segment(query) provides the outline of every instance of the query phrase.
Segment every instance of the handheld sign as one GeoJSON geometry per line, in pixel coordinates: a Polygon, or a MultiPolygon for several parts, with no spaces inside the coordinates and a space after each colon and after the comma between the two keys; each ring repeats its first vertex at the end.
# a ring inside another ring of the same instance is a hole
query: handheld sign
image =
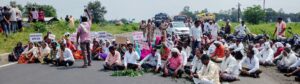
{"type": "Polygon", "coordinates": [[[108,39],[106,38],[107,36],[107,35],[105,31],[102,31],[98,32],[98,35],[99,39],[108,39]]]}
{"type": "Polygon", "coordinates": [[[49,39],[50,39],[54,40],[56,36],[53,34],[49,34],[49,39]]]}
{"type": "Polygon", "coordinates": [[[121,44],[126,44],[127,40],[127,37],[117,36],[116,39],[116,43],[121,44]]]}
{"type": "Polygon", "coordinates": [[[74,33],[72,35],[71,33],[70,40],[70,41],[75,42],[76,41],[76,37],[77,35],[78,34],[74,33]]]}
{"type": "Polygon", "coordinates": [[[98,40],[99,40],[97,35],[99,35],[97,33],[99,32],[91,32],[90,35],[91,40],[95,39],[98,40]]]}
{"type": "Polygon", "coordinates": [[[143,40],[143,32],[134,32],[132,33],[133,39],[134,40],[143,40]]]}
{"type": "Polygon", "coordinates": [[[106,38],[111,40],[112,39],[114,38],[112,34],[110,33],[106,33],[106,38]]]}
{"type": "Polygon", "coordinates": [[[31,36],[29,38],[31,43],[32,42],[39,42],[43,41],[42,34],[43,33],[34,33],[29,35],[31,36]]]}

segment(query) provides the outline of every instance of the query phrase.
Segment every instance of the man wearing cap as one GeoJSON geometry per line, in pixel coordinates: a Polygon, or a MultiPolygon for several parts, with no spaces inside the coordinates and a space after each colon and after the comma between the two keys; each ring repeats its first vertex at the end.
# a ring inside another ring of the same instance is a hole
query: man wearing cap
{"type": "Polygon", "coordinates": [[[177,77],[181,77],[181,76],[183,72],[181,69],[183,64],[182,61],[182,56],[181,58],[180,53],[178,49],[177,48],[173,48],[172,50],[171,48],[171,56],[164,65],[163,75],[164,77],[168,76],[177,77]]]}
{"type": "Polygon", "coordinates": [[[274,52],[271,47],[269,42],[265,42],[263,45],[263,49],[259,52],[257,56],[261,65],[265,65],[265,66],[274,64],[272,62],[274,54],[274,52]]]}
{"type": "Polygon", "coordinates": [[[219,41],[215,41],[213,45],[215,45],[216,48],[212,55],[211,54],[211,59],[215,62],[219,63],[223,61],[225,54],[225,48],[221,42],[219,41]]]}
{"type": "Polygon", "coordinates": [[[211,61],[210,62],[210,57],[206,54],[204,54],[203,56],[202,54],[201,61],[203,65],[200,71],[198,71],[196,75],[195,74],[193,80],[195,84],[220,84],[219,77],[219,69],[218,65],[211,61]]]}

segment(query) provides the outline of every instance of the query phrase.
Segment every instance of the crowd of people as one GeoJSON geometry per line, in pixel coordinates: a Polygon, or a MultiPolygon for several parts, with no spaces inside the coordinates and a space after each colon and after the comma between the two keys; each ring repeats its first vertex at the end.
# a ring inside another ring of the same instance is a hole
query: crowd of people
{"type": "MultiPolygon", "coordinates": [[[[23,14],[21,10],[14,4],[10,5],[12,6],[5,6],[1,7],[0,5],[0,29],[5,35],[7,37],[13,33],[15,33],[22,30],[23,24],[23,14]]],[[[28,22],[45,22],[45,14],[42,8],[39,8],[38,10],[35,8],[27,8],[28,16],[28,22]]]]}
{"type": "MultiPolygon", "coordinates": [[[[50,32],[44,37],[44,41],[36,43],[30,42],[24,47],[20,41],[13,50],[13,53],[9,55],[9,61],[18,61],[19,64],[36,63],[49,64],[55,66],[71,66],[75,63],[75,59],[82,59],[83,63],[82,68],[87,68],[92,65],[92,60],[104,60],[103,70],[124,70],[128,69],[139,70],[149,70],[155,73],[163,72],[162,76],[165,77],[170,76],[180,78],[186,75],[189,79],[194,81],[197,84],[219,84],[223,81],[233,81],[240,80],[238,76],[247,76],[255,78],[259,78],[261,73],[260,66],[276,66],[280,72],[285,73],[285,76],[297,75],[296,79],[299,80],[300,75],[300,60],[295,52],[291,48],[289,43],[275,42],[266,37],[259,40],[259,42],[247,44],[243,42],[244,37],[251,32],[249,30],[246,26],[244,21],[234,29],[234,34],[238,37],[227,40],[218,33],[223,31],[227,34],[231,34],[231,27],[228,21],[225,26],[221,28],[212,20],[202,21],[204,20],[196,20],[193,25],[191,20],[184,22],[190,26],[189,41],[182,41],[178,35],[174,34],[167,34],[166,30],[170,25],[171,20],[165,20],[157,27],[152,20],[144,21],[141,22],[140,27],[145,39],[140,41],[147,43],[144,48],[136,41],[128,41],[122,44],[110,39],[104,40],[98,40],[90,37],[90,30],[92,22],[91,12],[85,11],[86,15],[81,17],[81,22],[78,26],[77,31],[76,41],[70,41],[70,33],[66,33],[61,39],[53,39],[49,38],[50,32]],[[155,35],[158,31],[160,36],[155,35]]],[[[279,37],[283,37],[286,26],[282,18],[279,18],[277,24],[275,34],[279,37]]],[[[44,20],[38,18],[40,14],[37,13],[38,17],[33,13],[30,21],[35,22],[36,20],[42,21],[44,20]]],[[[6,16],[4,23],[8,23],[6,16]]],[[[35,12],[34,8],[31,12],[35,12]]],[[[6,12],[9,9],[5,8],[6,12]]]]}

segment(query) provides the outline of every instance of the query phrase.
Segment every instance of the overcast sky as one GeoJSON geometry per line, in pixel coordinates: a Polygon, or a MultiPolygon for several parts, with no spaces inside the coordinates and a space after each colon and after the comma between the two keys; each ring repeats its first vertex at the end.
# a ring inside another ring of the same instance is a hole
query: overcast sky
{"type": "MultiPolygon", "coordinates": [[[[160,12],[164,12],[172,16],[177,14],[182,10],[184,6],[190,6],[191,11],[202,10],[206,8],[207,8],[209,12],[218,12],[221,10],[227,10],[234,7],[237,7],[237,3],[239,2],[243,5],[241,6],[243,9],[249,6],[256,5],[261,5],[263,4],[263,0],[100,0],[103,6],[104,5],[108,11],[104,18],[108,19],[108,20],[125,18],[127,19],[131,19],[135,18],[137,20],[152,18],[155,14],[160,12]]],[[[66,15],[72,15],[78,18],[79,16],[83,14],[83,7],[90,1],[96,1],[94,0],[13,0],[20,4],[24,5],[29,2],[32,3],[45,4],[54,6],[56,8],[58,17],[63,17],[66,15]]],[[[300,0],[266,0],[266,8],[272,8],[276,10],[277,11],[281,8],[285,11],[283,12],[291,13],[295,13],[300,12],[300,0]]],[[[0,0],[0,6],[9,5],[10,0],[0,0]]]]}

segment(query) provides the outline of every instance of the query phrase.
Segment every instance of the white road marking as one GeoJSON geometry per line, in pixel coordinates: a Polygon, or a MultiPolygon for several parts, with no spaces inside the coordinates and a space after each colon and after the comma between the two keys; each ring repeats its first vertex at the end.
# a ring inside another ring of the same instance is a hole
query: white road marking
{"type": "Polygon", "coordinates": [[[0,68],[1,68],[12,65],[17,64],[17,62],[14,62],[6,64],[0,66],[0,68]]]}

